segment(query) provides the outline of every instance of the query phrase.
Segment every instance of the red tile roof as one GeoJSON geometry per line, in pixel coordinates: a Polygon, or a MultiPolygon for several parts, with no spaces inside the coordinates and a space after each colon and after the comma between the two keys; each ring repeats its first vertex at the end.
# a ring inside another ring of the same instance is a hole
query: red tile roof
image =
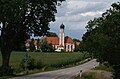
{"type": "Polygon", "coordinates": [[[37,46],[37,40],[34,40],[34,45],[37,46]]]}
{"type": "Polygon", "coordinates": [[[46,37],[46,39],[49,45],[51,43],[53,45],[59,45],[59,38],[57,37],[46,37]]]}
{"type": "Polygon", "coordinates": [[[65,43],[73,43],[73,42],[72,38],[68,37],[65,37],[65,43]]]}

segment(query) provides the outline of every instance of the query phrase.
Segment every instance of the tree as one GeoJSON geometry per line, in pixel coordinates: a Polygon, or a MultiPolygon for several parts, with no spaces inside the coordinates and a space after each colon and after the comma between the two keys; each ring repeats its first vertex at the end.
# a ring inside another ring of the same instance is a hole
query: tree
{"type": "Polygon", "coordinates": [[[43,39],[40,44],[40,49],[41,47],[42,52],[46,52],[48,50],[48,46],[47,41],[46,39],[43,39]]]}
{"type": "Polygon", "coordinates": [[[33,51],[31,52],[35,51],[34,39],[31,39],[30,44],[30,51],[33,51]]]}
{"type": "Polygon", "coordinates": [[[75,39],[74,37],[73,41],[76,42],[80,42],[80,40],[79,39],[75,39]]]}
{"type": "Polygon", "coordinates": [[[54,52],[55,48],[53,47],[51,43],[49,44],[48,45],[48,52],[54,52]]]}
{"type": "Polygon", "coordinates": [[[47,37],[58,37],[58,35],[56,33],[52,32],[48,32],[47,35],[47,37]]]}
{"type": "Polygon", "coordinates": [[[40,44],[40,39],[38,37],[37,42],[37,51],[41,51],[40,44]]]}
{"type": "Polygon", "coordinates": [[[80,45],[81,44],[77,45],[78,41],[80,44],[80,40],[78,39],[73,39],[73,40],[75,44],[75,50],[73,51],[77,52],[80,51],[80,45]]]}
{"type": "Polygon", "coordinates": [[[120,69],[120,59],[119,61],[120,55],[120,40],[119,42],[120,38],[120,17],[119,19],[120,15],[120,2],[116,2],[118,3],[113,3],[111,6],[113,7],[111,8],[104,13],[103,12],[102,17],[96,18],[94,20],[90,20],[87,25],[86,28],[87,28],[87,32],[83,35],[83,42],[81,44],[83,49],[82,50],[90,52],[91,54],[95,54],[93,55],[98,58],[100,62],[108,61],[109,62],[112,67],[113,65],[114,71],[115,69],[114,74],[114,79],[120,79],[120,75],[119,77],[120,72],[119,67],[120,69]]]}
{"type": "MultiPolygon", "coordinates": [[[[23,39],[22,42],[23,42],[30,37],[28,36],[34,34],[36,36],[46,35],[47,31],[48,29],[49,31],[49,22],[54,21],[55,21],[55,13],[57,12],[56,7],[56,5],[65,0],[0,0],[0,22],[2,22],[2,27],[0,27],[1,34],[0,39],[1,44],[0,45],[2,57],[2,67],[7,69],[8,67],[9,69],[9,63],[10,55],[14,47],[17,45],[18,39],[23,39]]],[[[19,42],[21,42],[20,40],[19,42]]]]}
{"type": "Polygon", "coordinates": [[[48,44],[46,38],[45,38],[41,41],[40,45],[40,49],[41,47],[42,52],[50,52],[54,51],[54,49],[52,45],[53,44],[48,44]]]}

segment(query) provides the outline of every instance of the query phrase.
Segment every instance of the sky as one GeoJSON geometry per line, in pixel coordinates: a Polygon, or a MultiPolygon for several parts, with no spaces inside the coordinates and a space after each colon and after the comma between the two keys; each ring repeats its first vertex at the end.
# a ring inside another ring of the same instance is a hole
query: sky
{"type": "Polygon", "coordinates": [[[56,15],[56,20],[55,22],[51,22],[50,25],[50,31],[57,33],[59,36],[59,29],[61,24],[63,23],[65,26],[65,36],[69,36],[73,38],[75,38],[81,40],[82,40],[82,37],[83,35],[86,31],[85,26],[86,26],[88,21],[101,16],[102,14],[103,13],[110,8],[112,3],[117,2],[119,1],[120,3],[120,1],[118,0],[68,0],[64,1],[61,5],[62,6],[58,6],[57,9],[58,11],[56,15]]]}

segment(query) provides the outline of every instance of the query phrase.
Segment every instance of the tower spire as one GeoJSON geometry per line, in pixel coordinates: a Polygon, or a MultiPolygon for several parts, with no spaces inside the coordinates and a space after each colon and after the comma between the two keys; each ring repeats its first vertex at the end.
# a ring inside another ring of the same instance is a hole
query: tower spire
{"type": "Polygon", "coordinates": [[[60,25],[60,40],[59,45],[64,46],[64,29],[65,27],[63,23],[60,25]]]}
{"type": "Polygon", "coordinates": [[[65,27],[63,23],[60,25],[60,29],[64,29],[65,27]]]}

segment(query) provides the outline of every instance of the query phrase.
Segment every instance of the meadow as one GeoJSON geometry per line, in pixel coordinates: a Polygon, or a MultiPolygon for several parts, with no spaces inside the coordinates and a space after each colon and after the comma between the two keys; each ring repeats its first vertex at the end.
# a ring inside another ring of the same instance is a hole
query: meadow
{"type": "MultiPolygon", "coordinates": [[[[32,58],[33,58],[37,61],[41,61],[42,63],[43,64],[47,66],[52,66],[62,64],[64,65],[65,63],[65,65],[77,62],[82,60],[86,58],[88,56],[84,53],[77,52],[71,53],[62,53],[64,52],[58,53],[54,53],[52,52],[48,53],[34,52],[28,52],[28,55],[32,58]]],[[[24,60],[24,53],[26,52],[12,52],[11,55],[10,62],[10,66],[14,68],[17,68],[22,60],[23,58],[24,60]]],[[[1,57],[1,52],[0,55],[0,66],[1,64],[1,60],[2,62],[1,57]]]]}

